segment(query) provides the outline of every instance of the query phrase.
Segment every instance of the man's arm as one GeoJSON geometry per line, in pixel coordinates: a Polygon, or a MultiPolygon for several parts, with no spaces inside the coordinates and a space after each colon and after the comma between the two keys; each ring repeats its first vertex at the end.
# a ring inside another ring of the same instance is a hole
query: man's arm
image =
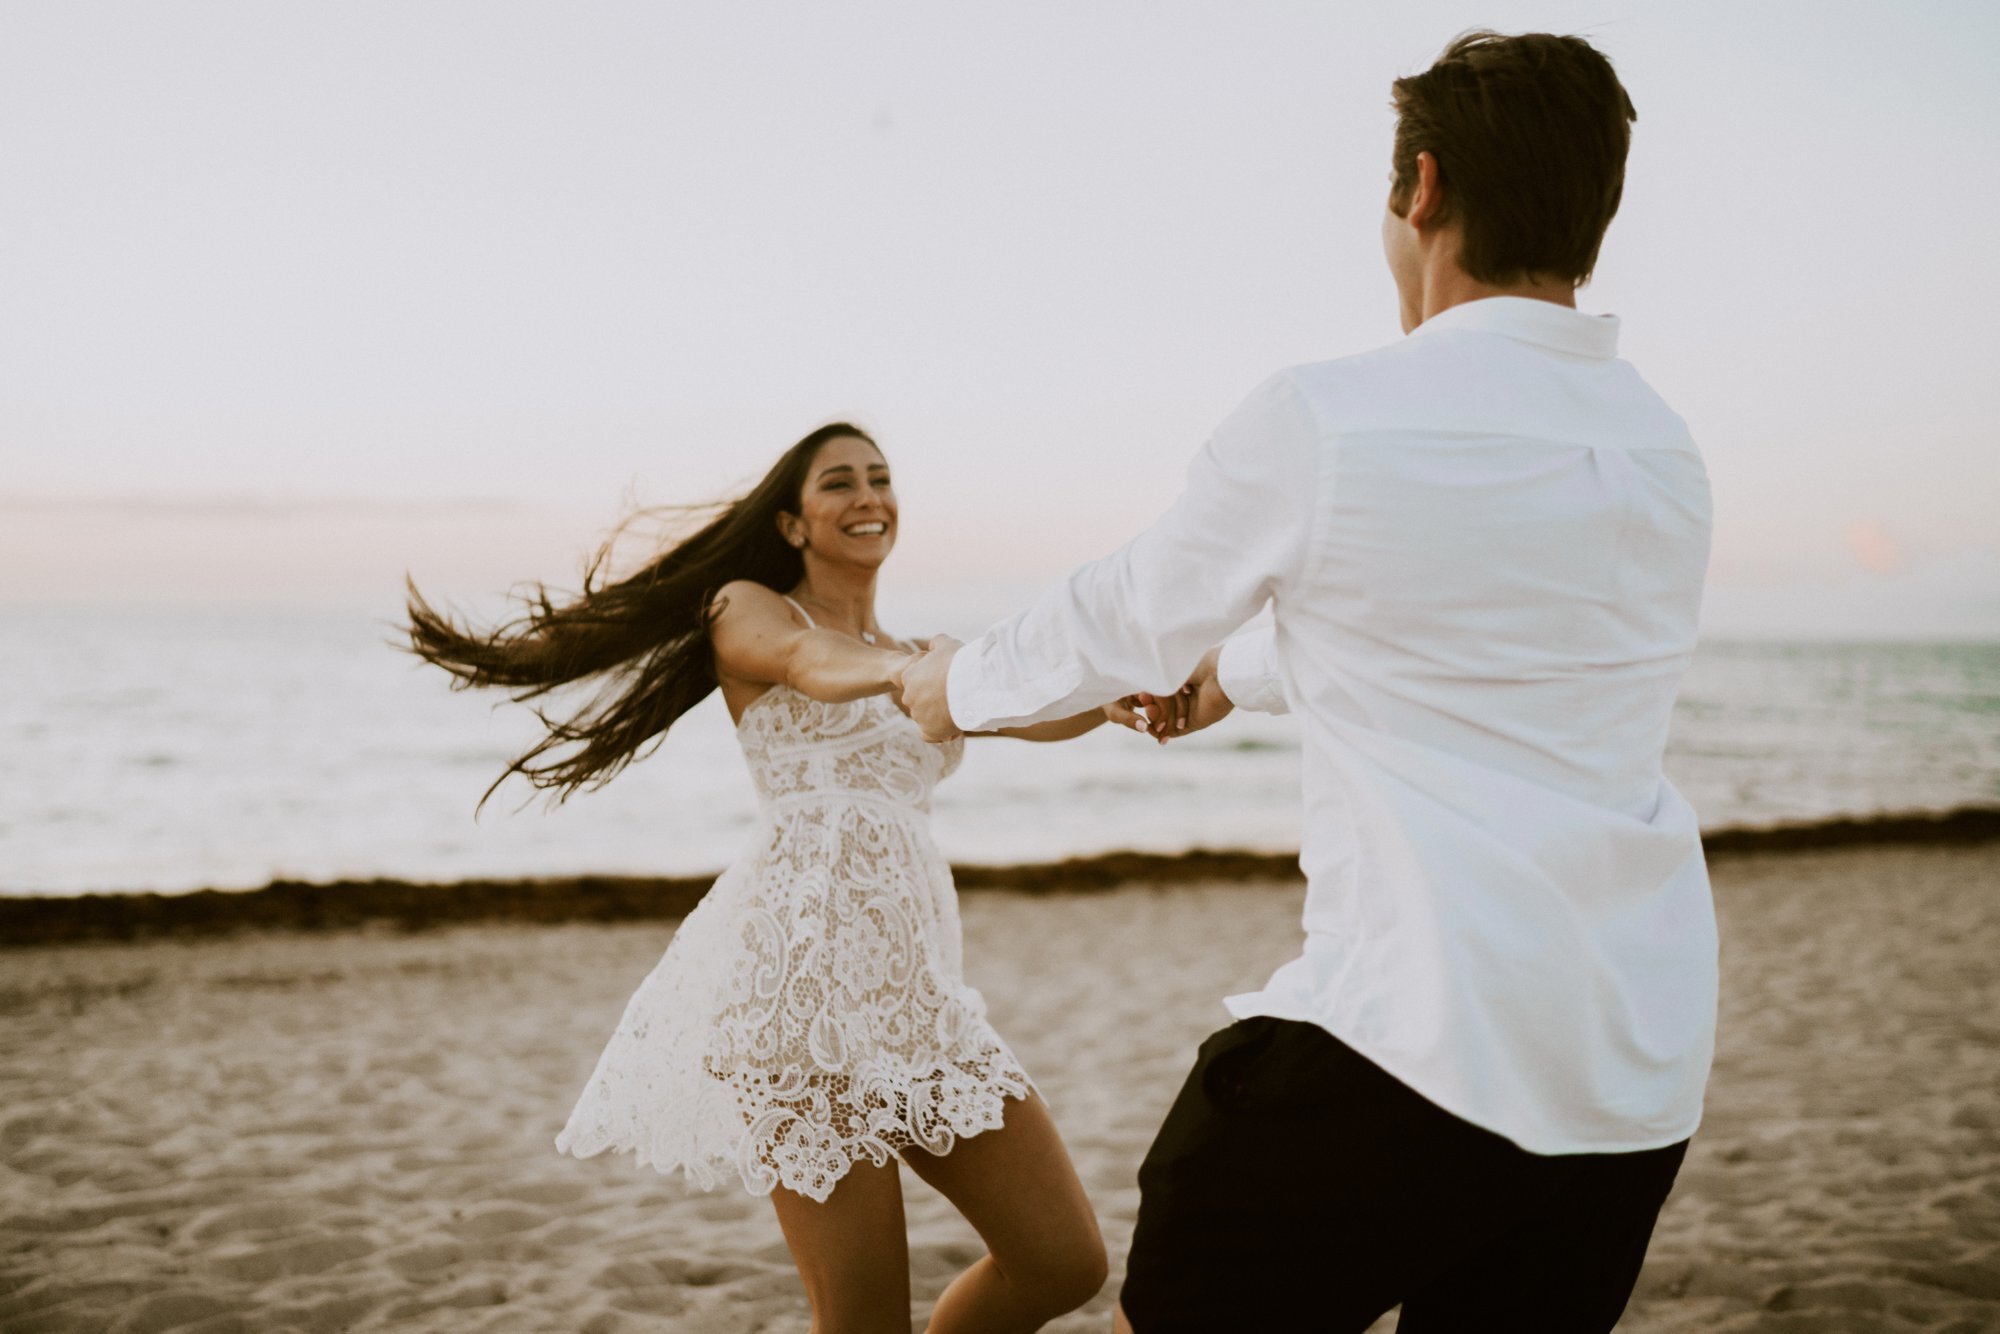
{"type": "Polygon", "coordinates": [[[1140,690],[1166,696],[1180,688],[1205,652],[1291,583],[1306,563],[1317,506],[1321,452],[1313,415],[1287,374],[1264,382],[1225,420],[1189,467],[1185,490],[1161,519],[1114,554],[1081,567],[1035,605],[954,652],[948,647],[911,665],[904,680],[904,704],[932,736],[1026,725],[1075,714],[1140,690]]]}
{"type": "Polygon", "coordinates": [[[1282,714],[1290,710],[1283,691],[1276,650],[1276,626],[1272,624],[1245,631],[1232,637],[1219,646],[1213,661],[1209,663],[1209,677],[1232,706],[1263,713],[1282,714]]]}
{"type": "Polygon", "coordinates": [[[1254,711],[1278,714],[1289,712],[1276,655],[1275,626],[1266,624],[1241,632],[1204,654],[1180,692],[1166,699],[1146,694],[1135,697],[1144,709],[1147,729],[1162,743],[1211,727],[1239,706],[1254,711]]]}

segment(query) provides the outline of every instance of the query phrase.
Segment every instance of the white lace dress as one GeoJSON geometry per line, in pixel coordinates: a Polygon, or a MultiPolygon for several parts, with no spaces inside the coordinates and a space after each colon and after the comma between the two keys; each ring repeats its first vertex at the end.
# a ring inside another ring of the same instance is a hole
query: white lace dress
{"type": "Polygon", "coordinates": [[[761,803],[760,831],[748,854],[725,872],[678,929],[661,959],[633,996],[555,1146],[579,1157],[626,1149],[662,1173],[681,1168],[693,1185],[709,1190],[733,1170],[754,1194],[780,1186],[822,1202],[857,1160],[881,1164],[905,1146],[947,1153],[958,1138],[1001,1126],[1004,1098],[1026,1098],[1032,1085],[1022,1067],[985,1018],[983,998],[963,982],[960,925],[952,876],[928,832],[930,792],[960,761],[963,742],[934,745],[884,696],[829,706],[777,685],[747,707],[737,729],[761,803]]]}

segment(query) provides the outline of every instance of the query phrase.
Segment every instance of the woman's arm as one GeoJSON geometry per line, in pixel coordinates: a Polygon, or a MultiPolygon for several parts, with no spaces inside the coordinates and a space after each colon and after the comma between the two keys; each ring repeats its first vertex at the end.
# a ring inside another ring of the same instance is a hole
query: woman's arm
{"type": "Polygon", "coordinates": [[[1096,709],[1064,718],[1024,726],[1003,728],[967,735],[1005,737],[1036,742],[1052,742],[1068,740],[1091,731],[1109,719],[1108,709],[1096,709]]]}
{"type": "Polygon", "coordinates": [[[1066,740],[1087,733],[1107,721],[1151,736],[1163,744],[1174,731],[1181,730],[1182,719],[1190,717],[1195,708],[1194,698],[1195,682],[1191,683],[1175,696],[1160,698],[1142,692],[1110,703],[1097,710],[1039,723],[965,734],[971,736],[998,736],[1045,742],[1066,740]]]}
{"type": "Polygon", "coordinates": [[[836,631],[798,625],[792,606],[780,595],[754,581],[736,580],[719,589],[714,602],[720,608],[709,628],[719,672],[749,683],[788,685],[810,698],[831,704],[900,690],[902,670],[914,656],[901,650],[869,646],[836,631]]]}

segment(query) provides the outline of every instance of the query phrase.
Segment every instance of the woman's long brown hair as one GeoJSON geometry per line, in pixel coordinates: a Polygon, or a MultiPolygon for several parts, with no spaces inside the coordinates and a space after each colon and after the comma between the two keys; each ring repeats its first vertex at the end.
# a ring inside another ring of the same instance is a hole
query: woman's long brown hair
{"type": "Polygon", "coordinates": [[[714,518],[635,573],[614,582],[602,581],[618,535],[607,541],[588,563],[579,595],[559,602],[539,581],[524,598],[526,613],[489,630],[459,625],[450,613],[436,611],[407,579],[408,651],[452,673],[454,689],[495,686],[533,709],[548,734],[506,768],[480,799],[480,807],[508,777],[518,773],[562,802],[580,788],[602,786],[634,759],[656,747],[671,725],[718,686],[707,629],[718,611],[714,592],[732,579],[750,579],[784,594],[803,578],[803,555],[782,538],[777,521],[781,513],[797,514],[811,462],[822,446],[835,438],[873,439],[845,422],[822,426],[789,448],[751,492],[722,506],[714,518]],[[531,702],[562,686],[596,680],[594,695],[567,716],[556,716],[531,702]]]}

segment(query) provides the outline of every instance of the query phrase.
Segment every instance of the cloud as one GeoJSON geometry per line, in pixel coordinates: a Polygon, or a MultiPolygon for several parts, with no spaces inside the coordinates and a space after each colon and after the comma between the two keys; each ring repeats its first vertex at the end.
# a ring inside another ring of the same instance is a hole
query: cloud
{"type": "Polygon", "coordinates": [[[1878,574],[1889,575],[1900,573],[1904,566],[1904,556],[1900,545],[1879,520],[1857,520],[1846,525],[1844,536],[1848,549],[1862,569],[1878,574]]]}
{"type": "Polygon", "coordinates": [[[1702,624],[1704,636],[1774,640],[1799,639],[1890,639],[1908,641],[1952,639],[2000,640],[2000,553],[1970,550],[1941,554],[1926,547],[1920,554],[1905,557],[1897,575],[1890,579],[1872,570],[1852,568],[1843,573],[1750,582],[1712,580],[1703,599],[1702,624]]]}
{"type": "Polygon", "coordinates": [[[0,605],[107,605],[134,606],[222,605],[399,607],[405,572],[414,572],[429,593],[472,596],[506,589],[525,579],[546,579],[564,588],[576,584],[581,558],[602,536],[591,524],[552,507],[443,498],[435,502],[303,497],[210,496],[206,497],[0,497],[0,605]]]}
{"type": "Polygon", "coordinates": [[[516,500],[471,497],[430,500],[406,500],[336,496],[183,495],[0,494],[0,515],[23,518],[86,517],[180,521],[297,519],[315,517],[505,516],[528,513],[532,507],[516,500]]]}

